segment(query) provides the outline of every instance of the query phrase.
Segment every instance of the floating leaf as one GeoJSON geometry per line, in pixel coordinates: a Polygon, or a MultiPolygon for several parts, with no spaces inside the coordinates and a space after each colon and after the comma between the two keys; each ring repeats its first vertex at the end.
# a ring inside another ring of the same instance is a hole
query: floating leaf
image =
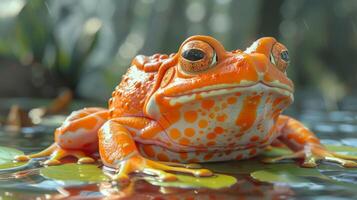
{"type": "Polygon", "coordinates": [[[23,152],[13,148],[3,147],[0,146],[0,164],[8,163],[8,162],[13,160],[15,156],[19,155],[23,155],[23,152]]]}
{"type": "Polygon", "coordinates": [[[251,175],[254,179],[265,182],[269,182],[273,183],[278,182],[288,183],[305,182],[310,182],[305,179],[307,177],[312,177],[321,179],[326,180],[330,180],[330,178],[320,173],[318,169],[316,168],[304,168],[292,163],[284,163],[280,164],[272,164],[268,169],[260,170],[251,173],[251,175]]]}
{"type": "Polygon", "coordinates": [[[178,180],[176,181],[165,182],[159,181],[154,177],[144,177],[145,180],[154,185],[168,187],[192,188],[200,188],[205,187],[203,188],[218,189],[223,188],[231,186],[237,182],[236,178],[233,177],[228,175],[218,174],[213,175],[215,176],[207,177],[196,177],[188,175],[177,175],[178,180]]]}
{"type": "Polygon", "coordinates": [[[329,145],[325,145],[328,150],[339,153],[348,155],[352,155],[357,156],[357,147],[345,146],[341,146],[329,145]]]}
{"type": "Polygon", "coordinates": [[[51,179],[66,181],[76,181],[93,182],[97,182],[108,181],[109,180],[104,174],[100,168],[99,169],[97,165],[87,164],[81,164],[81,165],[74,163],[70,163],[72,164],[65,164],[57,166],[51,166],[43,168],[40,169],[40,174],[45,177],[51,179]]]}
{"type": "Polygon", "coordinates": [[[25,164],[27,162],[18,162],[20,163],[13,162],[14,157],[18,155],[23,155],[23,152],[13,148],[3,147],[0,146],[0,169],[5,169],[20,166],[25,164]]]}

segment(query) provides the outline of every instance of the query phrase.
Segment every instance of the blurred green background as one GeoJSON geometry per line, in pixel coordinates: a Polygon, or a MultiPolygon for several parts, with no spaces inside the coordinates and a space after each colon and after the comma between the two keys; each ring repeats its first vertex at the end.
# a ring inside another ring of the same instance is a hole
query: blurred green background
{"type": "Polygon", "coordinates": [[[73,89],[76,98],[103,102],[108,99],[112,90],[119,81],[135,55],[140,54],[151,55],[157,52],[164,53],[176,52],[182,41],[189,36],[196,34],[212,35],[223,43],[227,50],[244,49],[259,37],[266,36],[274,36],[288,47],[292,62],[288,70],[288,74],[296,84],[297,104],[308,96],[316,96],[330,109],[338,108],[340,102],[357,94],[357,4],[356,0],[276,0],[272,1],[262,0],[103,0],[30,0],[1,0],[0,5],[0,97],[16,97],[53,98],[62,87],[73,89]]]}

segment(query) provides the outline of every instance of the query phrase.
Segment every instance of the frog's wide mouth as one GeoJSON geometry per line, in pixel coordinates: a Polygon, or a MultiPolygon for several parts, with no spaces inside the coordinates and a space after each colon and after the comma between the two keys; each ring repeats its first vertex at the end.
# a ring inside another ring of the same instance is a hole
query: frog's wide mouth
{"type": "Polygon", "coordinates": [[[244,84],[246,85],[241,84],[237,85],[237,84],[233,85],[225,84],[211,86],[200,88],[186,92],[181,93],[176,95],[171,95],[173,96],[167,95],[165,98],[170,100],[170,105],[174,105],[178,103],[185,103],[193,101],[197,99],[203,98],[207,98],[217,96],[221,96],[235,93],[239,92],[243,94],[250,92],[256,92],[258,93],[263,91],[267,91],[284,96],[293,100],[293,89],[287,86],[281,84],[271,83],[267,84],[262,82],[260,82],[253,84],[244,84]]]}

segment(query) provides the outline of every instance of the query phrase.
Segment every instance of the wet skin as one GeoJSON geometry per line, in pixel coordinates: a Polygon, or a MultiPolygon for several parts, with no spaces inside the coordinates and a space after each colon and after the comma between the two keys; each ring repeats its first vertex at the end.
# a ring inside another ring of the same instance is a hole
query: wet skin
{"type": "Polygon", "coordinates": [[[195,169],[197,165],[185,163],[197,163],[247,159],[257,155],[273,144],[283,144],[295,152],[291,155],[264,160],[269,163],[289,158],[298,158],[303,160],[302,167],[315,167],[318,160],[326,160],[336,162],[346,167],[356,167],[356,163],[350,160],[357,157],[340,155],[327,151],[316,136],[297,120],[280,113],[293,102],[294,85],[285,72],[289,62],[288,52],[285,46],[270,37],[261,38],[244,51],[240,50],[226,51],[218,41],[211,37],[198,35],[188,38],[179,48],[177,53],[169,55],[157,54],[149,57],[140,55],[134,58],[130,67],[112,94],[108,108],[86,108],[73,112],[55,132],[55,143],[40,153],[17,157],[16,160],[27,160],[31,158],[50,156],[45,165],[60,165],[62,157],[71,156],[77,157],[79,163],[91,163],[96,161],[90,156],[98,151],[105,166],[116,168],[117,172],[112,178],[118,180],[127,181],[131,172],[139,172],[156,176],[165,181],[175,180],[176,176],[172,172],[188,173],[197,176],[211,176],[212,172],[205,169],[195,169]]]}

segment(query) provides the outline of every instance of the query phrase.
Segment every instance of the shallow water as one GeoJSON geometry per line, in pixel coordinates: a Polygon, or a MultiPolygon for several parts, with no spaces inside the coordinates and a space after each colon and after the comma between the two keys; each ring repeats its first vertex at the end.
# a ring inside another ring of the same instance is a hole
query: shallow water
{"type": "MultiPolygon", "coordinates": [[[[324,163],[317,168],[322,174],[329,177],[336,182],[327,181],[314,177],[305,177],[308,181],[304,182],[282,183],[273,183],[261,182],[253,179],[249,173],[245,174],[227,173],[237,178],[237,183],[230,187],[216,190],[203,188],[182,188],[155,186],[139,178],[135,178],[130,187],[122,188],[107,181],[97,184],[85,184],[77,182],[59,181],[50,180],[38,174],[38,170],[29,171],[19,178],[15,179],[6,178],[10,174],[0,174],[0,195],[5,199],[59,199],[71,197],[81,199],[101,199],[109,196],[112,198],[147,199],[238,199],[236,197],[254,199],[347,199],[357,198],[357,171],[345,169],[330,163],[324,163]]],[[[327,112],[325,109],[317,106],[316,102],[308,102],[302,105],[300,112],[287,111],[303,122],[321,138],[323,143],[335,145],[345,145],[357,147],[357,107],[352,100],[351,103],[346,105],[342,105],[340,110],[327,112]]],[[[63,116],[56,116],[59,118],[51,118],[44,124],[33,129],[23,129],[23,134],[14,134],[2,129],[0,132],[0,145],[15,148],[23,151],[26,153],[40,150],[51,144],[53,139],[52,132],[57,122],[61,120],[63,116]]],[[[218,163],[223,166],[232,168],[240,163],[234,163],[218,163]]]]}

